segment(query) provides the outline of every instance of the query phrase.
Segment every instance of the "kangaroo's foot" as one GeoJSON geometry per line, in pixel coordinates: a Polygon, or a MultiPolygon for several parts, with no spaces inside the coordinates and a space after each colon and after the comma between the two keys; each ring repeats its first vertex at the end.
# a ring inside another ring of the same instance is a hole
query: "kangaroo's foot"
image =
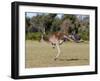
{"type": "Polygon", "coordinates": [[[55,47],[52,48],[55,49],[55,47]]]}

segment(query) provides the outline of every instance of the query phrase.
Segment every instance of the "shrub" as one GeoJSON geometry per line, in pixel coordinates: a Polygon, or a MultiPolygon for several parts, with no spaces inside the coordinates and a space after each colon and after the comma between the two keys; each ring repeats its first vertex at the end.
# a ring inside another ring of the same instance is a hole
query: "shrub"
{"type": "Polygon", "coordinates": [[[80,35],[83,40],[89,40],[89,36],[88,32],[81,32],[80,35]]]}
{"type": "Polygon", "coordinates": [[[41,33],[37,32],[32,33],[34,32],[29,32],[31,33],[27,33],[26,36],[26,40],[40,40],[41,33]]]}

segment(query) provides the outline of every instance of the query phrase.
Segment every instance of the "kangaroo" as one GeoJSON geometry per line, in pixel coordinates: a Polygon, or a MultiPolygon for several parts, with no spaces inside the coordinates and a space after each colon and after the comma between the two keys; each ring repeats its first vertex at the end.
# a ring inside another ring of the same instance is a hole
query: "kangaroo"
{"type": "Polygon", "coordinates": [[[68,36],[65,34],[61,32],[55,32],[51,34],[48,36],[44,36],[46,35],[42,36],[42,40],[43,40],[51,44],[53,47],[54,49],[56,46],[57,50],[57,54],[54,59],[55,60],[58,58],[61,52],[61,50],[59,46],[60,45],[64,43],[67,39],[70,40],[68,36]]]}

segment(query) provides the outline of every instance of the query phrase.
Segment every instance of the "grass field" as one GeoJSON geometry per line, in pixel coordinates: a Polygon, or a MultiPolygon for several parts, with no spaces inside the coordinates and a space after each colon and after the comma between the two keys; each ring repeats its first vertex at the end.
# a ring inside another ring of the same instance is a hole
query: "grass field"
{"type": "Polygon", "coordinates": [[[54,50],[51,45],[51,44],[43,42],[43,43],[36,41],[26,40],[26,44],[25,49],[26,49],[25,58],[25,67],[28,68],[43,67],[55,67],[60,66],[58,67],[63,66],[73,66],[88,65],[89,63],[89,44],[88,42],[86,43],[87,42],[83,43],[85,42],[81,43],[70,42],[62,43],[64,44],[60,45],[61,51],[61,53],[58,59],[56,60],[54,60],[55,55],[56,57],[57,52],[56,47],[54,50]]]}

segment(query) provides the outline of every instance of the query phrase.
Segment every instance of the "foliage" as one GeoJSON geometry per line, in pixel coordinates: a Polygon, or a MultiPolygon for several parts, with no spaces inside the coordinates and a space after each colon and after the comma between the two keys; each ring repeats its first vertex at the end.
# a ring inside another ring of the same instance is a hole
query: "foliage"
{"type": "Polygon", "coordinates": [[[26,34],[26,39],[35,40],[39,40],[41,35],[43,34],[47,34],[46,35],[51,33],[54,32],[60,31],[65,33],[69,35],[73,33],[74,31],[74,34],[77,34],[81,36],[81,39],[85,40],[89,40],[89,16],[87,15],[79,15],[65,14],[61,14],[61,17],[58,17],[58,14],[44,13],[37,13],[37,15],[30,18],[29,19],[26,15],[25,17],[26,21],[25,20],[26,34]]]}
{"type": "Polygon", "coordinates": [[[37,32],[33,33],[27,33],[26,36],[26,40],[40,40],[41,33],[37,32]]]}

